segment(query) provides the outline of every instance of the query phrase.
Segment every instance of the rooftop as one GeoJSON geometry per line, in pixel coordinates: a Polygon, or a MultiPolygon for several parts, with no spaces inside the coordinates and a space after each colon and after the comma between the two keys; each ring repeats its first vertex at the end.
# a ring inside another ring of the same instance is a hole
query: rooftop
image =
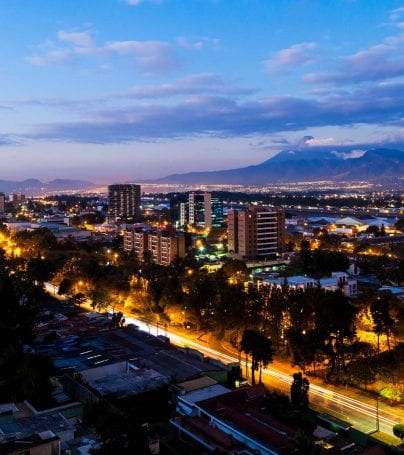
{"type": "Polygon", "coordinates": [[[151,369],[137,369],[124,373],[107,375],[96,379],[87,379],[88,384],[102,396],[113,394],[118,398],[122,398],[146,392],[157,388],[169,382],[168,378],[151,369]]]}
{"type": "Polygon", "coordinates": [[[263,413],[262,409],[265,405],[265,389],[260,386],[248,387],[227,393],[220,396],[196,403],[201,409],[237,430],[267,447],[275,449],[283,449],[291,447],[294,430],[274,419],[267,414],[263,413]]]}
{"type": "Polygon", "coordinates": [[[180,397],[188,402],[195,403],[197,402],[214,398],[229,392],[231,390],[219,384],[216,384],[196,390],[192,391],[181,397],[180,397]]]}
{"type": "Polygon", "coordinates": [[[74,426],[61,414],[57,412],[52,414],[31,416],[18,418],[10,417],[4,417],[0,419],[0,431],[5,435],[16,434],[22,437],[29,437],[34,434],[47,431],[51,431],[58,435],[59,432],[70,431],[74,431],[74,426]]]}
{"type": "Polygon", "coordinates": [[[211,378],[206,376],[202,376],[202,377],[184,382],[177,384],[177,387],[181,388],[185,393],[187,393],[206,387],[217,384],[217,383],[218,382],[211,378]]]}

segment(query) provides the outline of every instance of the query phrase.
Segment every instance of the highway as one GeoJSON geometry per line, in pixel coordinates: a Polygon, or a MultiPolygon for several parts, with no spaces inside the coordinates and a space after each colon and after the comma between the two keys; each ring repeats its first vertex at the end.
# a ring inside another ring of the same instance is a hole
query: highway
{"type": "MultiPolygon", "coordinates": [[[[376,431],[377,409],[377,402],[367,397],[353,397],[343,393],[332,386],[325,387],[310,383],[310,403],[316,410],[331,414],[349,423],[359,430],[368,433],[376,431]]],[[[239,362],[237,356],[222,347],[214,349],[203,342],[176,333],[168,328],[153,325],[132,317],[129,312],[124,314],[126,323],[135,325],[141,330],[154,335],[164,335],[169,337],[171,343],[178,346],[194,348],[207,356],[221,361],[226,364],[239,362]]],[[[404,422],[401,408],[396,410],[380,402],[378,405],[379,431],[393,436],[392,429],[394,424],[404,422]]],[[[280,390],[289,395],[290,391],[291,375],[271,367],[263,370],[263,382],[270,387],[280,390]]],[[[45,283],[45,288],[50,294],[56,295],[56,287],[49,283],[45,283]]],[[[92,312],[90,304],[85,305],[92,312]]],[[[246,364],[242,362],[243,371],[246,364]]]]}

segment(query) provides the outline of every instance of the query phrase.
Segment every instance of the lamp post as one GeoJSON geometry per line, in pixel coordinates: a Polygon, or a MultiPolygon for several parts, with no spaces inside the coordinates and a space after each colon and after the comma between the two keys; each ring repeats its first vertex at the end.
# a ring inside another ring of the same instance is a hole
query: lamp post
{"type": "Polygon", "coordinates": [[[377,395],[376,404],[376,432],[379,432],[380,425],[379,420],[379,401],[380,397],[378,396],[377,395]]]}

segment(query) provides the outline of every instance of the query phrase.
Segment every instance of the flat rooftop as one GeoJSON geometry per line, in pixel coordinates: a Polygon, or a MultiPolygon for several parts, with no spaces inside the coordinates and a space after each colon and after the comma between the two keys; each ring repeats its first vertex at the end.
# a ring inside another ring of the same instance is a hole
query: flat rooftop
{"type": "Polygon", "coordinates": [[[28,437],[34,434],[43,432],[49,430],[56,434],[60,432],[69,431],[74,431],[75,427],[61,414],[59,412],[50,414],[16,418],[12,417],[4,418],[4,417],[0,419],[0,430],[4,435],[11,434],[17,434],[23,437],[28,437]]]}
{"type": "Polygon", "coordinates": [[[131,370],[126,373],[107,375],[101,378],[87,380],[88,384],[102,396],[112,395],[112,394],[118,398],[123,398],[156,389],[168,383],[170,379],[151,369],[139,369],[137,370],[131,370]]]}

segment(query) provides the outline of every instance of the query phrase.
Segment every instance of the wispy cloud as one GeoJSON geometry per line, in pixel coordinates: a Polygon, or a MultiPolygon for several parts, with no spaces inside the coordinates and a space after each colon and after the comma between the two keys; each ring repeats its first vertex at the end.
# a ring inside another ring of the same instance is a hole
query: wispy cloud
{"type": "Polygon", "coordinates": [[[84,47],[91,47],[93,44],[93,40],[91,32],[87,31],[77,32],[78,31],[68,32],[62,30],[57,33],[59,41],[71,43],[77,46],[84,47]]]}
{"type": "Polygon", "coordinates": [[[126,3],[133,6],[137,6],[141,4],[142,3],[148,3],[146,2],[157,4],[162,3],[162,0],[122,0],[126,3]]]}
{"type": "Polygon", "coordinates": [[[32,137],[67,141],[104,143],[125,142],[136,140],[205,135],[228,137],[237,137],[255,134],[266,134],[289,131],[298,131],[313,127],[332,126],[351,126],[360,124],[377,125],[391,125],[403,119],[404,91],[404,83],[388,84],[384,84],[360,89],[346,96],[330,96],[319,99],[282,96],[275,96],[249,101],[239,101],[230,96],[211,96],[207,95],[191,96],[170,105],[163,103],[143,103],[131,106],[90,111],[80,121],[64,123],[51,123],[38,126],[32,137]]]}
{"type": "Polygon", "coordinates": [[[122,102],[122,100],[129,102],[136,102],[139,100],[155,100],[171,98],[186,98],[192,96],[230,96],[234,98],[256,94],[258,89],[251,87],[241,86],[234,80],[223,77],[223,75],[216,73],[199,73],[182,77],[170,83],[151,85],[136,85],[126,91],[105,93],[97,96],[85,97],[79,99],[55,98],[47,98],[27,97],[9,101],[6,109],[12,109],[27,106],[53,108],[65,110],[68,109],[74,112],[84,112],[104,105],[111,105],[122,102]]]}
{"type": "Polygon", "coordinates": [[[199,50],[204,48],[208,46],[212,47],[214,49],[219,49],[220,45],[220,40],[216,38],[205,37],[201,37],[192,39],[185,37],[181,36],[176,38],[176,42],[179,47],[187,49],[192,49],[199,50]]]}
{"type": "Polygon", "coordinates": [[[40,55],[31,56],[26,58],[29,63],[39,66],[54,66],[71,65],[79,62],[81,58],[84,61],[89,58],[106,58],[112,56],[127,56],[131,58],[135,66],[145,73],[156,73],[174,70],[180,66],[180,59],[176,53],[175,46],[167,42],[161,41],[139,41],[135,40],[115,41],[110,41],[100,46],[93,45],[92,37],[90,32],[72,32],[58,31],[58,38],[60,42],[66,43],[66,47],[58,47],[51,44],[51,49],[40,55]]]}
{"type": "Polygon", "coordinates": [[[29,63],[36,66],[65,66],[74,64],[76,60],[74,57],[74,53],[67,49],[58,49],[49,51],[45,54],[41,55],[35,55],[27,57],[26,60],[29,63]]]}
{"type": "Polygon", "coordinates": [[[379,81],[404,76],[404,35],[387,37],[382,43],[375,45],[351,55],[339,58],[336,71],[332,72],[323,72],[307,74],[304,78],[305,82],[317,84],[359,83],[369,81],[379,81]]]}
{"type": "Polygon", "coordinates": [[[127,91],[113,94],[106,95],[107,99],[120,98],[145,99],[152,98],[156,99],[161,98],[181,96],[200,95],[226,95],[237,96],[250,95],[255,93],[257,89],[250,87],[242,87],[238,85],[233,81],[228,79],[217,73],[201,73],[184,77],[172,83],[156,85],[150,85],[136,86],[127,91]]]}
{"type": "Polygon", "coordinates": [[[297,66],[307,64],[314,61],[315,58],[312,51],[318,47],[316,43],[312,42],[302,42],[294,45],[288,48],[280,50],[274,53],[264,62],[266,69],[270,72],[275,72],[283,70],[289,70],[294,68],[297,66]]]}
{"type": "Polygon", "coordinates": [[[395,21],[400,19],[404,17],[404,7],[400,7],[390,11],[389,16],[390,20],[395,21]]]}

